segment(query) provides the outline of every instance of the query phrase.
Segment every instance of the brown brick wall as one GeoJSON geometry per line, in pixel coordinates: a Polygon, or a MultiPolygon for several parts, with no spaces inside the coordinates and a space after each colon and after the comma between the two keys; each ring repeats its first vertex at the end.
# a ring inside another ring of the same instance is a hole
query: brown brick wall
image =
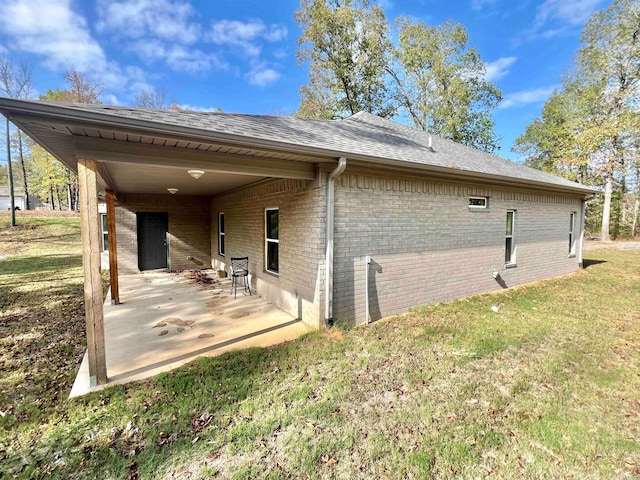
{"type": "Polygon", "coordinates": [[[360,323],[365,321],[365,255],[371,255],[373,260],[369,277],[371,320],[402,312],[413,306],[451,299],[573,272],[578,268],[577,258],[568,257],[568,229],[570,212],[580,212],[580,198],[506,191],[472,186],[439,184],[427,181],[346,174],[339,178],[336,187],[336,219],[335,242],[334,319],[360,323]],[[504,263],[506,209],[517,209],[515,230],[517,267],[506,269],[504,263]],[[490,196],[489,210],[485,211],[469,211],[468,196],[490,196]],[[495,268],[501,273],[498,281],[491,276],[495,268]]]}
{"type": "Polygon", "coordinates": [[[209,199],[201,197],[158,195],[124,194],[120,193],[116,207],[118,259],[119,270],[124,273],[138,272],[138,251],[136,213],[141,212],[168,212],[169,222],[169,263],[171,269],[189,269],[205,267],[209,267],[211,263],[210,210],[209,199]],[[194,260],[187,260],[191,256],[194,260]]]}
{"type": "Polygon", "coordinates": [[[230,257],[249,256],[249,263],[252,287],[265,299],[314,327],[321,326],[324,256],[325,188],[310,188],[310,182],[295,180],[280,180],[244,189],[211,200],[211,253],[214,268],[226,268],[230,257]],[[264,225],[266,208],[279,208],[279,276],[265,272],[265,238],[264,225]],[[226,253],[224,257],[218,255],[218,212],[225,212],[226,253]]]}

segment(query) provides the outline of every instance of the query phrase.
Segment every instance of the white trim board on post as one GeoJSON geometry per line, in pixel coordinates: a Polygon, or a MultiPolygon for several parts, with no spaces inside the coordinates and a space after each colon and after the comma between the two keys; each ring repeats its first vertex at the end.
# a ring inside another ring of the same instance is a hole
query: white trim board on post
{"type": "Polygon", "coordinates": [[[101,257],[100,252],[101,235],[98,208],[97,181],[97,164],[95,160],[78,159],[78,176],[80,203],[81,230],[84,283],[85,316],[90,386],[107,384],[103,306],[102,280],[100,272],[101,257]]]}

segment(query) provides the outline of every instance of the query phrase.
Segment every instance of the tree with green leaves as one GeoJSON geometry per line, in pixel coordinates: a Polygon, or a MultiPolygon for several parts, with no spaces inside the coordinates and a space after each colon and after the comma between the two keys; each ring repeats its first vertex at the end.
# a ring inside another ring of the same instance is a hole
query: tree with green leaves
{"type": "Polygon", "coordinates": [[[408,18],[399,18],[396,22],[398,29],[398,43],[393,49],[394,63],[387,69],[397,85],[399,103],[408,114],[417,128],[428,131],[448,139],[490,152],[499,149],[499,141],[494,132],[495,123],[491,116],[491,110],[497,108],[503,94],[496,86],[485,79],[486,66],[477,50],[468,46],[468,35],[463,25],[447,23],[431,27],[423,22],[413,22],[408,18]]]}
{"type": "MultiPolygon", "coordinates": [[[[29,156],[32,169],[32,177],[38,196],[47,200],[55,210],[56,205],[60,210],[65,203],[69,210],[77,209],[78,189],[77,178],[75,174],[51,156],[34,142],[29,142],[30,151],[29,156]]],[[[45,101],[101,104],[99,97],[102,92],[101,82],[79,72],[75,68],[65,72],[64,77],[69,87],[64,90],[47,90],[45,94],[40,95],[39,99],[45,101]]]]}
{"type": "Polygon", "coordinates": [[[68,191],[67,184],[70,171],[66,167],[40,146],[34,143],[30,149],[30,161],[32,165],[32,184],[34,193],[40,198],[47,201],[52,207],[52,209],[62,209],[63,202],[69,205],[71,200],[68,196],[68,191]]]}
{"type": "Polygon", "coordinates": [[[499,139],[495,136],[491,110],[496,107],[501,99],[501,91],[485,79],[485,64],[476,50],[468,46],[468,34],[461,25],[446,24],[432,27],[422,22],[415,23],[407,18],[397,19],[398,33],[396,46],[391,40],[390,28],[381,7],[370,0],[303,0],[296,17],[303,32],[298,41],[300,48],[297,53],[299,62],[309,62],[309,83],[300,89],[301,101],[296,116],[316,118],[342,118],[362,110],[383,117],[406,116],[416,127],[491,153],[499,148],[499,139]]]}
{"type": "Polygon", "coordinates": [[[607,242],[610,238],[610,220],[613,210],[625,212],[617,206],[612,207],[613,198],[624,198],[628,175],[637,167],[638,146],[636,141],[640,136],[640,4],[632,0],[614,0],[607,10],[595,13],[586,24],[581,37],[582,44],[577,53],[574,71],[565,79],[562,90],[554,93],[544,106],[541,118],[535,120],[515,142],[513,150],[525,156],[525,162],[534,167],[604,187],[603,209],[601,219],[601,239],[607,242]]]}
{"type": "Polygon", "coordinates": [[[626,169],[634,142],[640,132],[639,117],[640,85],[640,4],[634,0],[615,0],[606,10],[595,13],[586,24],[582,34],[582,46],[578,52],[575,81],[587,88],[595,89],[599,92],[596,99],[599,113],[584,134],[601,153],[597,157],[596,169],[605,177],[605,194],[601,233],[601,238],[606,241],[610,238],[609,226],[613,185],[617,177],[623,190],[625,186],[626,169]]]}
{"type": "Polygon", "coordinates": [[[593,183],[592,172],[589,167],[589,160],[594,151],[590,146],[584,144],[584,136],[579,133],[585,128],[589,114],[590,104],[588,100],[590,96],[587,92],[576,90],[575,85],[569,84],[564,89],[555,91],[544,105],[541,116],[528,125],[524,133],[515,140],[511,150],[524,158],[524,163],[528,166],[583,183],[593,183]]]}
{"type": "Polygon", "coordinates": [[[309,62],[309,84],[301,89],[301,102],[297,115],[302,117],[323,118],[337,118],[352,115],[362,110],[385,117],[392,116],[397,108],[387,87],[386,68],[390,46],[388,34],[389,28],[382,8],[370,0],[302,0],[301,9],[296,12],[295,17],[303,32],[298,41],[300,48],[297,53],[299,63],[309,62]]]}

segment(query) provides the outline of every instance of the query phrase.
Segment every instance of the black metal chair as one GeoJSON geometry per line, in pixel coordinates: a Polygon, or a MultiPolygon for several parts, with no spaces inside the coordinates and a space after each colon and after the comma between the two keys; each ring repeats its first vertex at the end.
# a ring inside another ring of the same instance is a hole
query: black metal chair
{"type": "Polygon", "coordinates": [[[238,279],[242,277],[244,291],[249,293],[249,295],[252,295],[251,288],[249,284],[248,277],[249,257],[238,257],[236,258],[231,258],[231,271],[232,283],[231,290],[234,294],[235,299],[237,294],[237,289],[238,279]]]}

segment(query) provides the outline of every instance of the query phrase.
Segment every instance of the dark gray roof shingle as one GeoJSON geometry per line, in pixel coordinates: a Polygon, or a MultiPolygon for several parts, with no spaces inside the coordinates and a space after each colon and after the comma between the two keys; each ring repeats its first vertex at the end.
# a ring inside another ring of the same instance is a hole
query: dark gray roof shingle
{"type": "Polygon", "coordinates": [[[367,161],[403,163],[407,166],[418,165],[474,174],[487,175],[572,189],[586,192],[594,190],[563,178],[545,173],[482,151],[367,113],[361,112],[342,120],[328,120],[306,119],[284,116],[273,116],[175,110],[161,110],[116,106],[77,104],[55,104],[44,102],[20,101],[34,105],[63,106],[70,117],[74,111],[79,114],[98,115],[101,121],[124,123],[130,122],[169,130],[173,127],[186,129],[205,137],[219,135],[233,136],[238,143],[265,140],[294,152],[298,147],[301,152],[311,149],[319,154],[344,156],[367,161]],[[431,137],[433,150],[428,148],[431,137]]]}

